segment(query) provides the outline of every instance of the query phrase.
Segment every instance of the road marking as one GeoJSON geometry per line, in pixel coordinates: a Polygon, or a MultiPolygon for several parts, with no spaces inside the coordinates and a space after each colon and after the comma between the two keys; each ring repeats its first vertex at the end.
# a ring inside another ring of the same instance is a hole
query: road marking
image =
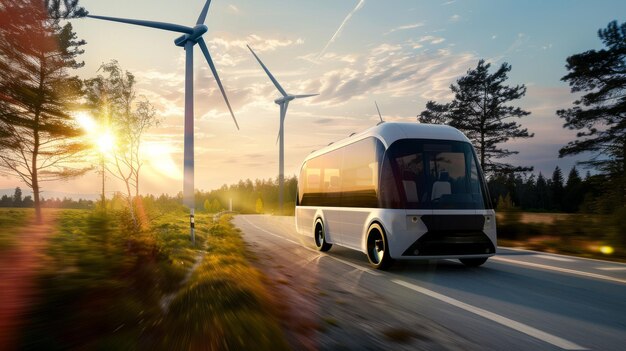
{"type": "Polygon", "coordinates": [[[247,219],[242,216],[242,219],[252,226],[261,231],[273,236],[289,242],[299,246],[303,248],[319,255],[323,257],[327,257],[344,264],[372,275],[378,276],[382,275],[381,273],[374,271],[370,269],[348,261],[323,253],[305,246],[298,242],[289,239],[277,234],[273,233],[258,226],[254,224],[247,219]]]}
{"type": "Polygon", "coordinates": [[[619,283],[626,284],[626,280],[599,274],[592,273],[563,268],[540,264],[514,260],[496,256],[491,258],[492,260],[509,263],[513,264],[542,269],[549,270],[571,274],[599,279],[619,283]]]}
{"type": "Polygon", "coordinates": [[[546,255],[534,255],[534,257],[551,260],[565,262],[574,262],[574,260],[573,259],[556,256],[546,255]]]}
{"type": "Polygon", "coordinates": [[[544,254],[548,255],[574,259],[576,260],[580,260],[593,261],[603,263],[609,263],[619,265],[624,265],[626,268],[626,263],[617,262],[598,259],[589,258],[585,257],[571,256],[560,254],[551,253],[547,254],[544,252],[533,250],[519,248],[502,246],[498,246],[499,250],[501,248],[507,250],[522,252],[529,252],[539,254],[544,254]]]}
{"type": "Polygon", "coordinates": [[[621,267],[607,266],[605,267],[594,267],[597,269],[607,271],[626,271],[626,267],[621,267]]]}
{"type": "Polygon", "coordinates": [[[425,288],[397,279],[391,279],[392,282],[399,285],[459,308],[520,332],[545,342],[566,350],[586,350],[588,349],[564,339],[537,329],[522,323],[510,319],[497,314],[468,304],[425,288]]]}

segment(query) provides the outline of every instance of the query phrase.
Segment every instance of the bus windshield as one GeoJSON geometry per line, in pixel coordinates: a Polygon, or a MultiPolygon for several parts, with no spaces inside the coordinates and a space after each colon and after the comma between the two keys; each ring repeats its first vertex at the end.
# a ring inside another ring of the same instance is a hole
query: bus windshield
{"type": "Polygon", "coordinates": [[[484,179],[479,170],[473,149],[469,143],[456,141],[405,139],[393,143],[386,152],[381,175],[380,199],[382,208],[435,209],[484,209],[488,203],[484,186],[484,179]]]}

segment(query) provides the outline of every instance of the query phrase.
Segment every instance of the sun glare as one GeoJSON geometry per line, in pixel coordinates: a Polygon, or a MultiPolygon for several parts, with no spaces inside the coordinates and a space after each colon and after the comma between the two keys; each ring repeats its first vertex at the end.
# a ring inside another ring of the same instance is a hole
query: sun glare
{"type": "Polygon", "coordinates": [[[104,154],[111,152],[113,150],[115,143],[115,139],[113,135],[110,131],[105,131],[104,133],[100,134],[97,138],[96,143],[98,147],[100,152],[104,154]]]}
{"type": "Polygon", "coordinates": [[[175,151],[173,146],[169,144],[161,142],[150,142],[144,144],[142,148],[142,152],[146,160],[148,165],[155,174],[177,180],[182,179],[182,172],[173,158],[173,155],[175,151]]]}
{"type": "Polygon", "coordinates": [[[82,129],[83,129],[89,134],[94,133],[98,128],[96,121],[87,113],[82,111],[80,112],[79,112],[75,115],[75,119],[82,129]]]}
{"type": "Polygon", "coordinates": [[[86,137],[89,139],[102,155],[108,154],[115,148],[115,137],[111,130],[107,126],[99,125],[95,119],[85,111],[77,112],[74,117],[76,121],[85,132],[86,137]]]}

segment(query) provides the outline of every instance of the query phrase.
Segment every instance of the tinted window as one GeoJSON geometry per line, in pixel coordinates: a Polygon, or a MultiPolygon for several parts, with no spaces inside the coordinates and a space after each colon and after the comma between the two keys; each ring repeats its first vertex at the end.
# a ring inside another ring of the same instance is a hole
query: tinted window
{"type": "Polygon", "coordinates": [[[469,143],[452,141],[423,140],[409,139],[399,141],[390,146],[386,154],[381,177],[381,206],[387,208],[453,209],[484,209],[486,202],[483,179],[479,172],[474,151],[469,143]]]}
{"type": "Polygon", "coordinates": [[[300,179],[301,184],[299,198],[300,205],[306,206],[378,207],[378,188],[380,169],[380,165],[384,151],[384,147],[380,141],[374,138],[367,138],[307,161],[301,170],[300,179]]]}
{"type": "Polygon", "coordinates": [[[374,208],[378,207],[378,181],[380,169],[380,163],[384,148],[378,139],[368,138],[347,146],[344,149],[344,157],[342,167],[342,206],[347,207],[361,207],[374,208]]]}

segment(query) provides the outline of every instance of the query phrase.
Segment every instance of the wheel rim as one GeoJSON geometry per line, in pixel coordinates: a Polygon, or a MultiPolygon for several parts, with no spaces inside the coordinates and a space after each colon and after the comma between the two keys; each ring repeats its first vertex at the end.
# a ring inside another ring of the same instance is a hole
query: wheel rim
{"type": "Polygon", "coordinates": [[[379,233],[372,233],[370,237],[369,244],[369,248],[370,258],[374,264],[379,264],[383,260],[385,252],[385,245],[384,241],[382,237],[379,233]]]}
{"type": "Polygon", "coordinates": [[[321,247],[323,243],[324,238],[323,237],[323,231],[322,227],[318,225],[316,229],[316,245],[319,247],[321,247]]]}

